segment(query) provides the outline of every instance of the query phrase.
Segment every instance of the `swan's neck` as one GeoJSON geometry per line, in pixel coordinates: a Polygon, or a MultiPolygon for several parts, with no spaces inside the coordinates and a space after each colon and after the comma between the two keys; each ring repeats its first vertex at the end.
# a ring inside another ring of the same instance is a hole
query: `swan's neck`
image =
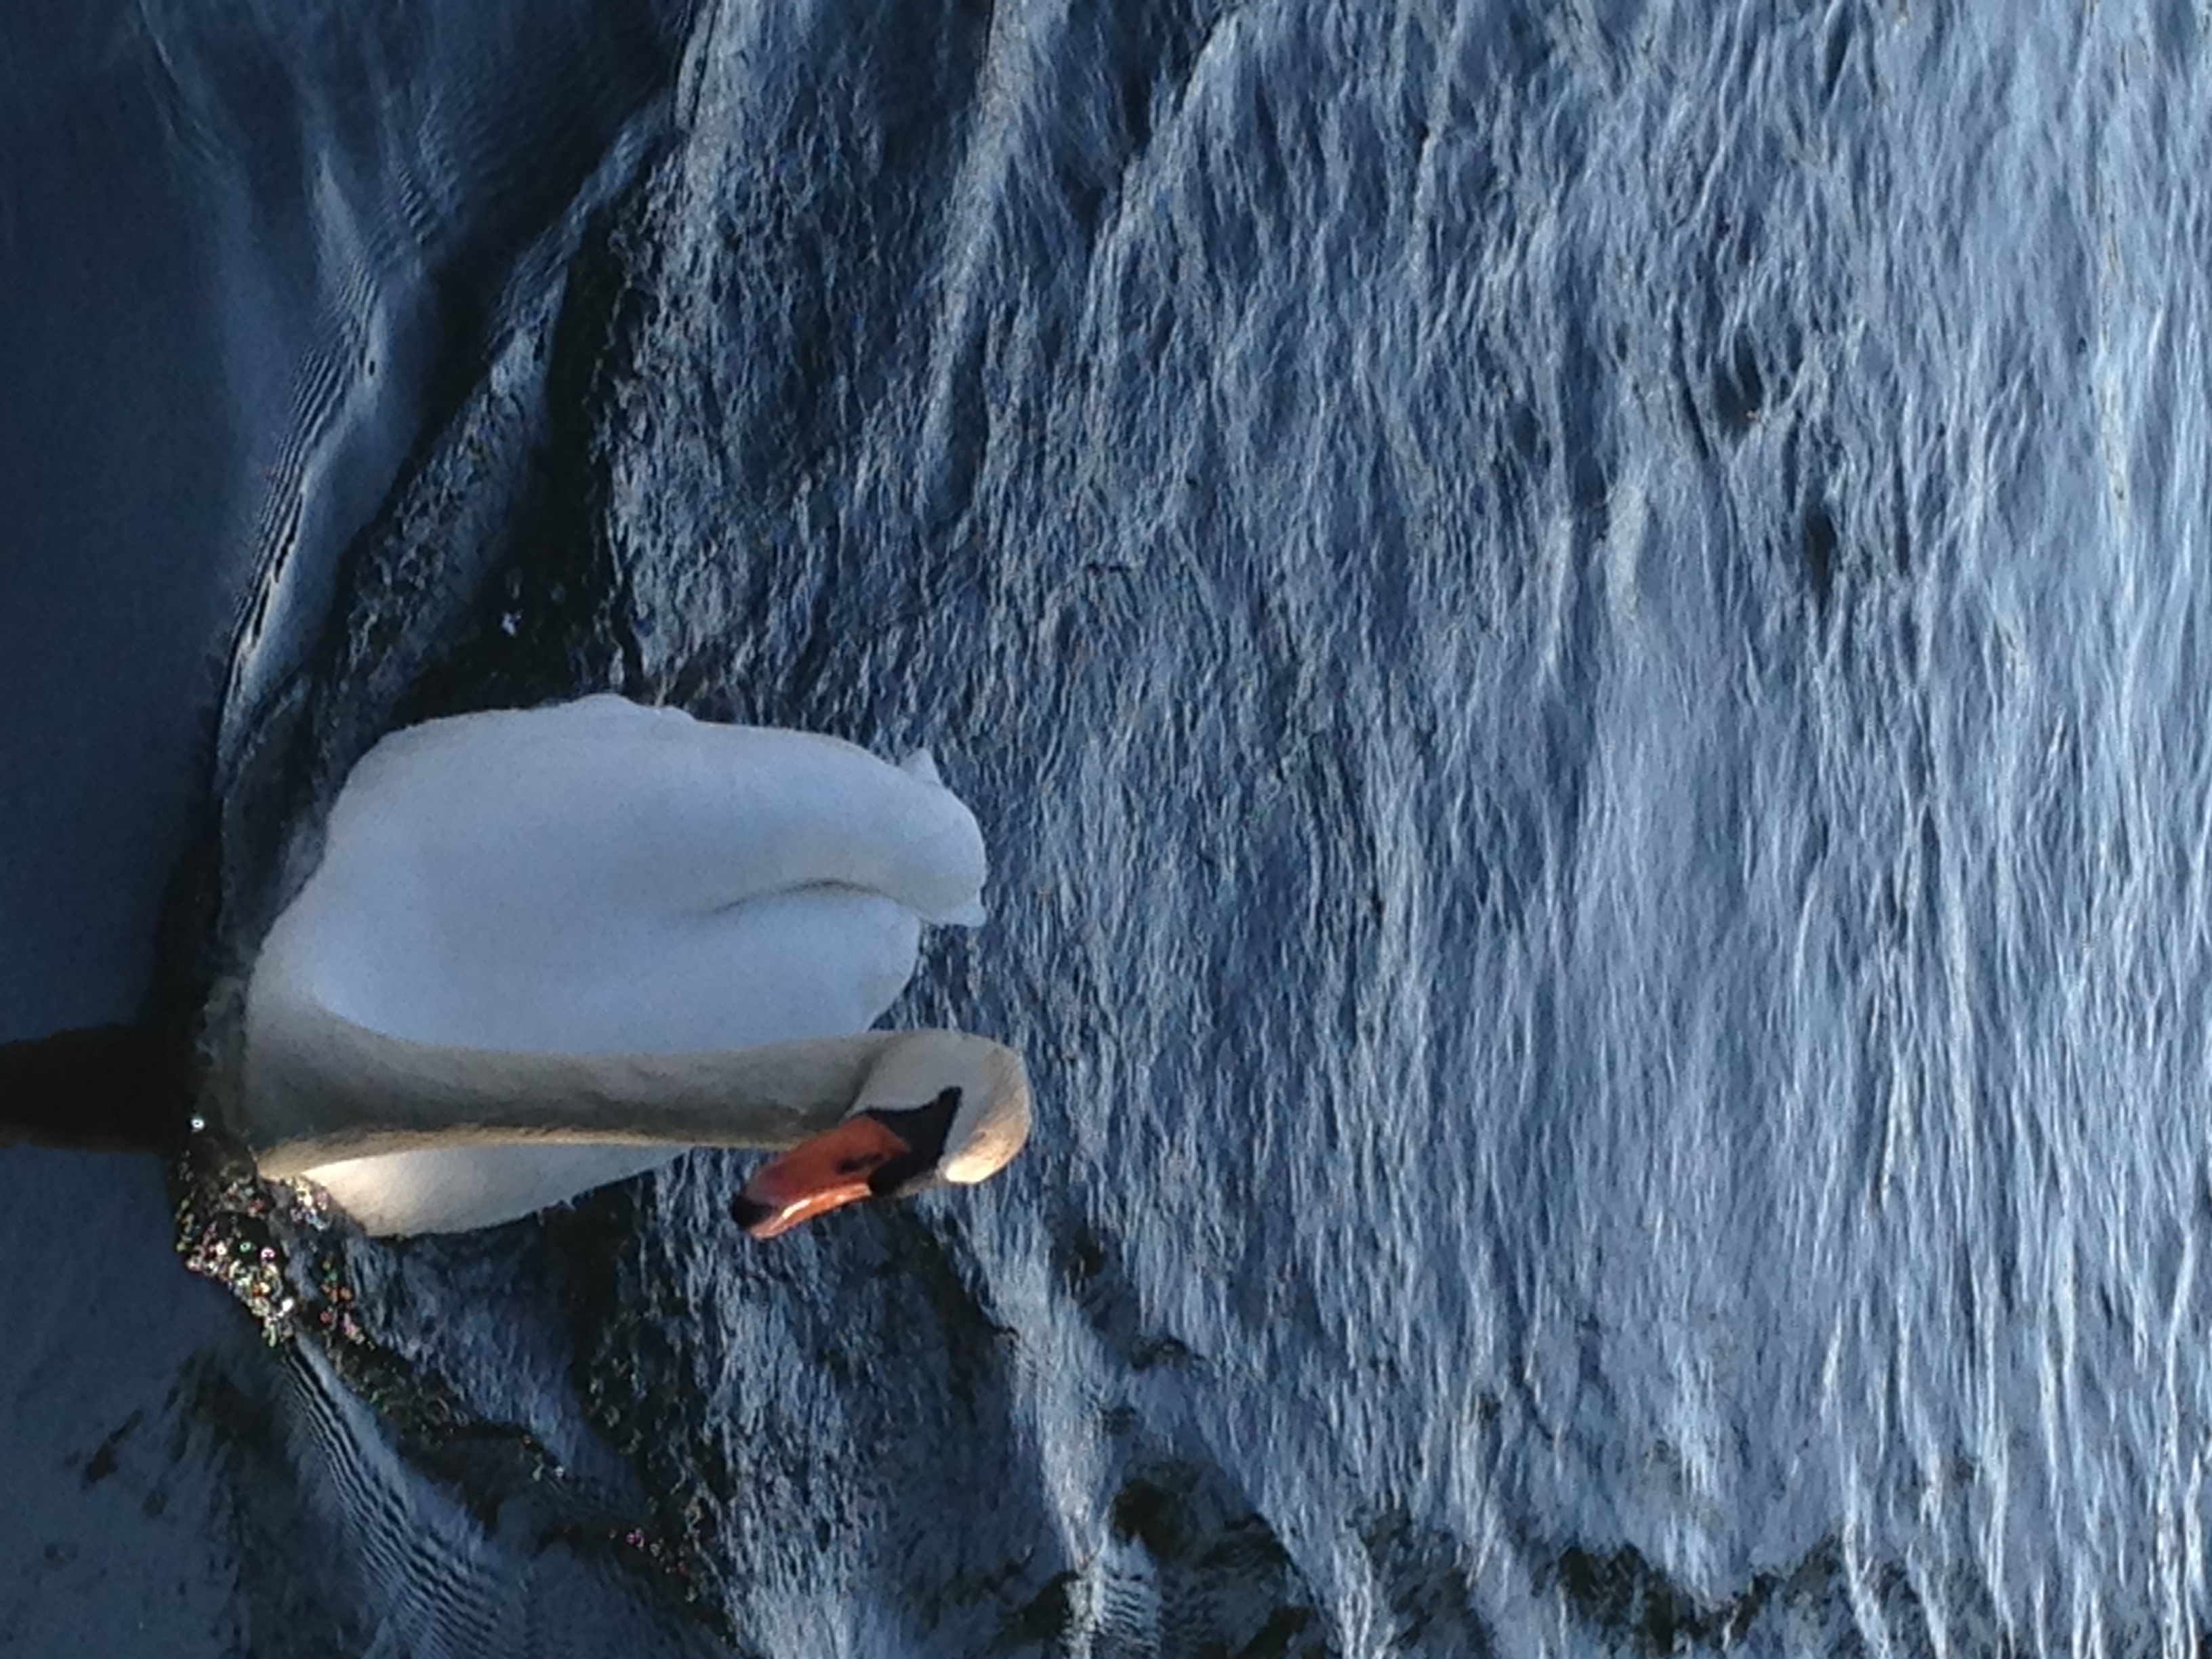
{"type": "Polygon", "coordinates": [[[428,1148],[526,1144],[728,1146],[785,1150],[833,1126],[847,1115],[874,1063],[898,1033],[875,1032],[707,1053],[576,1055],[446,1047],[394,1038],[351,1022],[314,1003],[288,999],[249,1018],[246,1085],[256,1159],[264,1176],[290,1177],[335,1161],[428,1148]]]}

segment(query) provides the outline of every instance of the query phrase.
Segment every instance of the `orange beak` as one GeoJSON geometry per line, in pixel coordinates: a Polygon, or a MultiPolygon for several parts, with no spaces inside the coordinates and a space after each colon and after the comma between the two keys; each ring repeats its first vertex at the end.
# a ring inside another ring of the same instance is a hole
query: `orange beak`
{"type": "Polygon", "coordinates": [[[757,1239],[770,1239],[805,1221],[872,1194],[871,1178],[883,1166],[913,1152],[908,1143],[875,1116],[865,1114],[849,1119],[765,1164],[752,1175],[732,1206],[734,1218],[757,1239]]]}

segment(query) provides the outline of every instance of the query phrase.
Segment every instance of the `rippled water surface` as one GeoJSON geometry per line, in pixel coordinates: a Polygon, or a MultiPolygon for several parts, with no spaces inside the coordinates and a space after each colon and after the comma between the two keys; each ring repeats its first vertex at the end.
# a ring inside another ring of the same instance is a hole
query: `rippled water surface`
{"type": "MultiPolygon", "coordinates": [[[[204,1332],[142,1352],[145,1420],[88,1477],[106,1419],[43,1428],[7,1454],[59,1492],[182,1482],[216,1518],[173,1652],[297,1651],[1192,1655],[2192,1651],[2208,1620],[2207,1097],[2206,379],[2212,83],[2194,9],[1461,5],[712,7],[498,25],[416,8],[393,33],[284,47],[280,23],[141,15],[105,72],[161,78],[166,194],[208,262],[190,315],[295,320],[216,333],[204,357],[253,418],[206,436],[195,489],[235,507],[161,567],[210,616],[204,694],[118,665],[113,708],[205,707],[202,830],[113,858],[150,895],[180,857],[174,968],[223,1052],[233,987],[351,762],[399,723],[596,690],[936,753],[993,846],[992,925],[934,942],[900,1018],[984,1029],[1027,1050],[1042,1109],[1032,1151],[991,1186],[748,1244],[726,1222],[743,1160],[717,1154],[489,1236],[380,1246],[198,1176],[179,1188],[197,1236],[272,1248],[277,1346],[194,1280],[204,1332]]],[[[30,1401],[121,1334],[87,1308],[178,1271],[150,1247],[82,1295],[10,1285],[42,1343],[0,1385],[30,1401]]],[[[159,1232],[150,1178],[21,1151],[0,1156],[9,1262],[90,1248],[17,1198],[69,1181],[159,1232]]],[[[0,1633],[52,1630],[91,1569],[33,1561],[0,1598],[0,1633]]],[[[60,748],[92,668],[56,671],[9,741],[60,748]]],[[[9,630],[66,589],[66,526],[7,579],[9,630]]],[[[59,612],[117,657],[130,560],[59,612]]],[[[82,482],[158,399],[104,382],[82,482]]],[[[18,1036],[112,1015],[121,969],[50,1018],[16,985],[18,1036]]],[[[100,223],[120,246],[176,258],[177,237],[100,223]]]]}

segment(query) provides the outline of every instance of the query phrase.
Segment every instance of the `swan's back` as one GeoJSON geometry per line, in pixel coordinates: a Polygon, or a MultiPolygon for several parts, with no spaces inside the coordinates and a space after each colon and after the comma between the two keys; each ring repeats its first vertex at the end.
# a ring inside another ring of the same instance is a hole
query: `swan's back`
{"type": "Polygon", "coordinates": [[[942,786],[836,740],[807,733],[709,724],[603,696],[550,708],[459,716],[397,732],[374,749],[348,781],[330,817],[322,862],[270,935],[256,972],[256,994],[279,986],[384,1034],[463,1047],[577,1053],[712,1049],[860,1030],[879,1017],[910,976],[921,922],[976,920],[984,869],[982,842],[971,814],[942,786]]]}

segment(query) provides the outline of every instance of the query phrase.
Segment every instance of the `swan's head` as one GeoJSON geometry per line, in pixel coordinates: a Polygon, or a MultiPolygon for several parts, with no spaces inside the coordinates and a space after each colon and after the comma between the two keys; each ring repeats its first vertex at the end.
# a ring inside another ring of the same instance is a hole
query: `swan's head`
{"type": "Polygon", "coordinates": [[[921,1031],[905,1035],[885,1047],[842,1122],[766,1164],[751,1176],[732,1206],[733,1217],[756,1237],[766,1240],[829,1210],[871,1196],[905,1196],[945,1184],[973,1184],[997,1172],[1019,1151],[1028,1137],[1031,1115],[1030,1091],[1024,1062],[1012,1049],[988,1039],[951,1031],[921,1031]]]}

